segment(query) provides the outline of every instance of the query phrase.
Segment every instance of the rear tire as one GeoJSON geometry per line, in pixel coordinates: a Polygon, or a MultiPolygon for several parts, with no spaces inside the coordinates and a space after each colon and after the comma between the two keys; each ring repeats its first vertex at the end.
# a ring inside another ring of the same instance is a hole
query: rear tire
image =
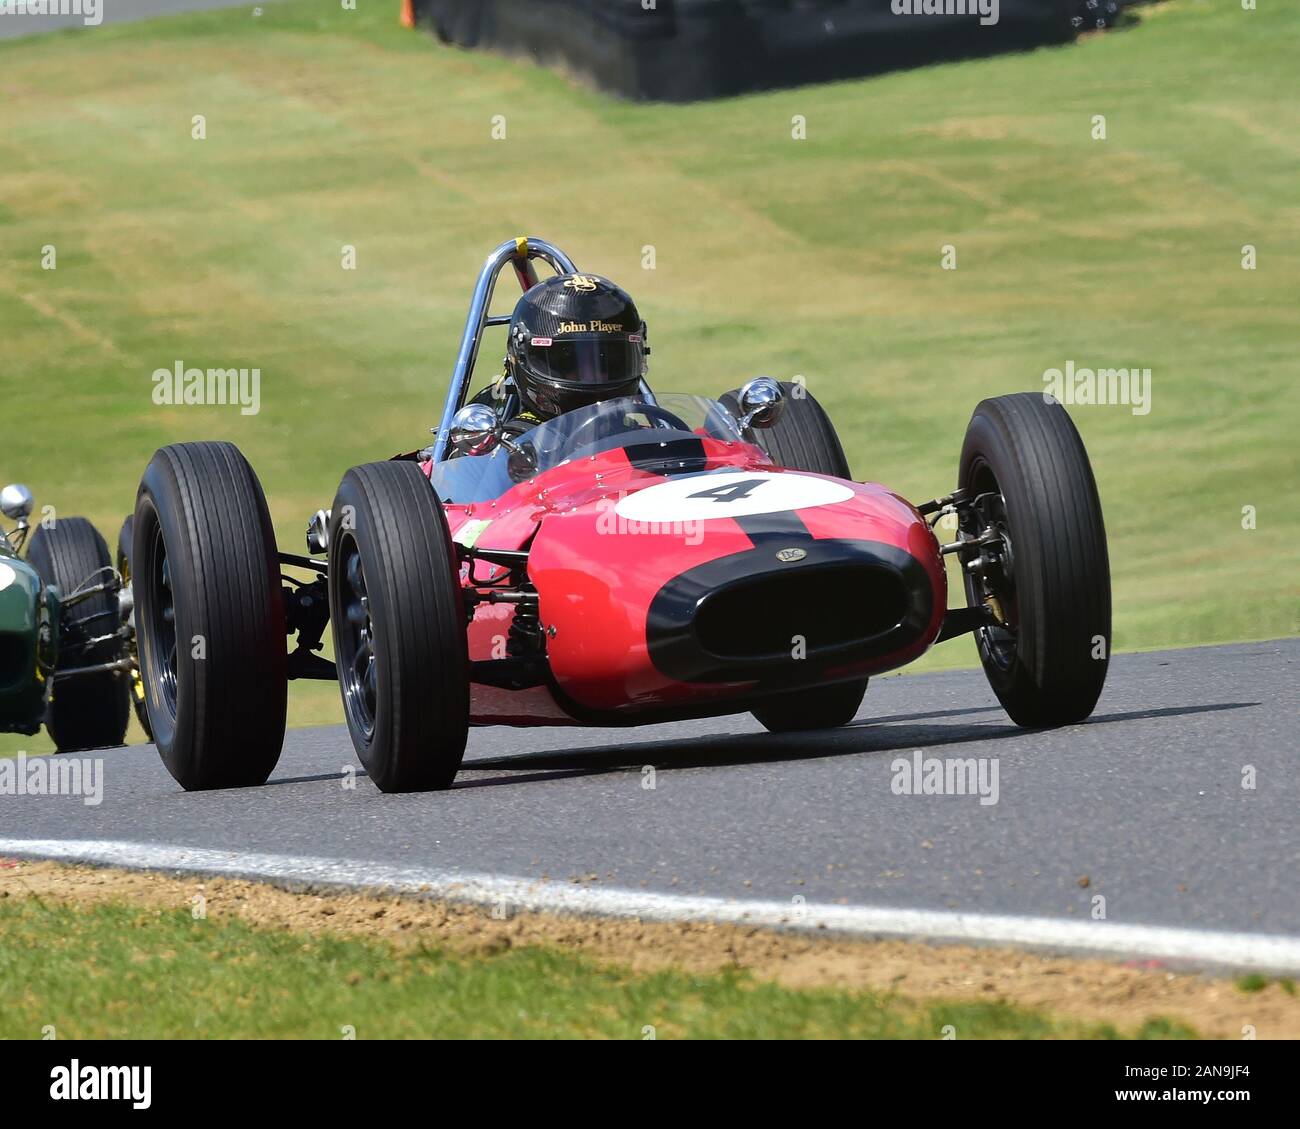
{"type": "Polygon", "coordinates": [[[155,453],[141,481],[134,518],[132,559],[138,647],[150,728],[167,769],[186,791],[264,784],[278,761],[285,729],[287,693],[285,612],[275,540],[263,492],[252,469],[237,448],[230,443],[206,442],[166,446],[155,453]]]}
{"type": "MultiPolygon", "coordinates": [[[[121,745],[125,737],[128,715],[128,675],[110,671],[54,680],[46,713],[46,727],[59,752],[121,745]]],[[[37,528],[26,556],[46,584],[58,585],[62,600],[67,600],[78,588],[103,583],[112,576],[112,562],[104,538],[86,518],[68,516],[37,528]]],[[[118,660],[124,656],[123,640],[114,634],[119,626],[119,608],[116,592],[104,592],[63,609],[56,671],[118,660]],[[90,647],[87,640],[105,634],[113,637],[90,647]]]]}
{"type": "Polygon", "coordinates": [[[990,683],[1011,719],[1023,727],[1053,727],[1082,721],[1092,713],[1104,685],[1110,652],[1111,598],[1107,546],[1099,497],[1085,447],[1065,408],[1037,393],[1021,393],[985,400],[975,408],[961,454],[959,484],[972,500],[984,494],[979,517],[965,532],[979,532],[974,525],[1001,527],[1009,547],[1008,561],[982,577],[972,576],[964,566],[980,549],[962,554],[968,601],[973,607],[993,596],[1007,625],[980,629],[975,633],[981,661],[990,683]]]}
{"type": "Polygon", "coordinates": [[[449,788],[460,766],[466,746],[469,715],[469,674],[466,619],[457,565],[442,504],[420,469],[412,462],[392,461],[355,466],[345,474],[332,507],[329,534],[329,591],[335,655],[344,710],[354,746],[372,781],[385,793],[449,788]]]}
{"type": "MultiPolygon", "coordinates": [[[[850,469],[834,425],[825,411],[803,384],[780,382],[785,395],[784,407],[778,420],[772,427],[753,430],[753,440],[778,466],[850,480],[850,469]]],[[[740,416],[737,392],[728,392],[721,398],[721,402],[736,415],[740,416]]]]}
{"type": "MultiPolygon", "coordinates": [[[[129,633],[125,648],[126,655],[135,665],[135,669],[128,673],[129,696],[136,716],[148,740],[153,741],[145,699],[143,682],[139,668],[138,653],[135,636],[135,613],[133,609],[127,624],[129,633]]],[[[119,533],[116,561],[117,569],[125,588],[131,585],[131,557],[133,549],[134,514],[126,518],[119,533]]]]}
{"type": "Polygon", "coordinates": [[[775,697],[751,713],[770,732],[779,733],[806,730],[820,730],[840,727],[852,721],[861,705],[869,681],[865,678],[792,693],[775,697]]]}

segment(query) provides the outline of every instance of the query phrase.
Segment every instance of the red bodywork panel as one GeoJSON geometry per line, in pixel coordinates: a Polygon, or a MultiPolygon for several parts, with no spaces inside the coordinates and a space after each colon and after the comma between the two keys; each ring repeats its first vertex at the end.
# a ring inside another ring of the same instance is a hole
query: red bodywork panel
{"type": "MultiPolygon", "coordinates": [[[[717,681],[682,681],[663,673],[651,652],[646,623],[654,600],[673,579],[723,558],[770,561],[773,576],[795,576],[801,562],[782,563],[776,554],[802,552],[812,560],[816,542],[865,541],[903,551],[914,576],[924,575],[929,612],[918,619],[906,645],[830,671],[827,681],[882,672],[912,662],[935,641],[947,608],[947,579],[938,544],[922,516],[910,504],[878,484],[857,484],[775,467],[757,447],[704,437],[705,473],[667,476],[633,466],[624,448],[564,463],[512,488],[493,503],[445,506],[452,537],[482,549],[529,549],[528,576],[537,591],[553,684],[515,692],[474,684],[471,715],[474,723],[530,725],[651,721],[669,714],[742,711],[759,684],[752,678],[717,681]],[[724,495],[735,476],[710,480],[709,472],[748,472],[760,476],[766,496],[785,491],[793,506],[745,514],[746,498],[699,498],[717,480],[724,495]],[[640,500],[641,509],[656,515],[650,521],[624,516],[615,509],[632,496],[670,482],[675,485],[640,500]],[[692,517],[712,507],[738,516],[692,517]],[[798,531],[786,548],[782,528],[798,531]]],[[[480,605],[468,630],[470,659],[502,658],[513,612],[510,604],[480,605]]],[[[489,580],[503,570],[478,561],[474,580],[489,580]]],[[[820,598],[843,601],[848,594],[828,588],[820,598]]],[[[462,583],[470,584],[469,564],[462,567],[462,583]]]]}

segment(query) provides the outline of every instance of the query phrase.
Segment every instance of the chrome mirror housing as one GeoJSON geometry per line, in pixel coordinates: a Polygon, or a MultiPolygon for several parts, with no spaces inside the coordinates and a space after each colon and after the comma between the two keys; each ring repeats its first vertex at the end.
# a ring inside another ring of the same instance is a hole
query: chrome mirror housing
{"type": "Polygon", "coordinates": [[[25,485],[14,483],[5,486],[0,492],[0,511],[10,520],[23,521],[31,514],[34,503],[32,493],[25,485]]]}
{"type": "Polygon", "coordinates": [[[785,394],[779,383],[771,377],[759,376],[748,381],[739,391],[738,401],[742,416],[740,423],[742,431],[751,428],[769,428],[779,420],[785,405],[785,394]]]}
{"type": "Polygon", "coordinates": [[[327,551],[329,540],[328,533],[331,511],[327,509],[320,509],[311,518],[306,533],[307,552],[317,554],[327,551]]]}
{"type": "Polygon", "coordinates": [[[451,446],[463,455],[481,455],[489,453],[496,448],[501,441],[500,424],[496,413],[485,404],[470,404],[458,410],[452,420],[448,438],[451,446]]]}

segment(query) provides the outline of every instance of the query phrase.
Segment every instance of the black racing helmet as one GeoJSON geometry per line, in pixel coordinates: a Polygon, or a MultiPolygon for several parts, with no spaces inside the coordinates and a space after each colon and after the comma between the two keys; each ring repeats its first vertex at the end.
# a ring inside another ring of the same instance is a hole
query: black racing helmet
{"type": "Polygon", "coordinates": [[[601,401],[636,394],[646,369],[645,327],[630,295],[610,281],[596,275],[568,274],[547,278],[524,292],[513,312],[508,331],[507,366],[526,408],[548,417],[601,401]]]}

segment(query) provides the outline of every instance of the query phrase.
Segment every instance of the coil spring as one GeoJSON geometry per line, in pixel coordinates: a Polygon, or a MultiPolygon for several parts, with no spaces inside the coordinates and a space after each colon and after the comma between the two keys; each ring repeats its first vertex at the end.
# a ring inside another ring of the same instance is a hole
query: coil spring
{"type": "Polygon", "coordinates": [[[513,657],[521,657],[540,653],[544,649],[538,601],[535,596],[530,599],[519,603],[516,607],[507,638],[507,653],[513,657]]]}

